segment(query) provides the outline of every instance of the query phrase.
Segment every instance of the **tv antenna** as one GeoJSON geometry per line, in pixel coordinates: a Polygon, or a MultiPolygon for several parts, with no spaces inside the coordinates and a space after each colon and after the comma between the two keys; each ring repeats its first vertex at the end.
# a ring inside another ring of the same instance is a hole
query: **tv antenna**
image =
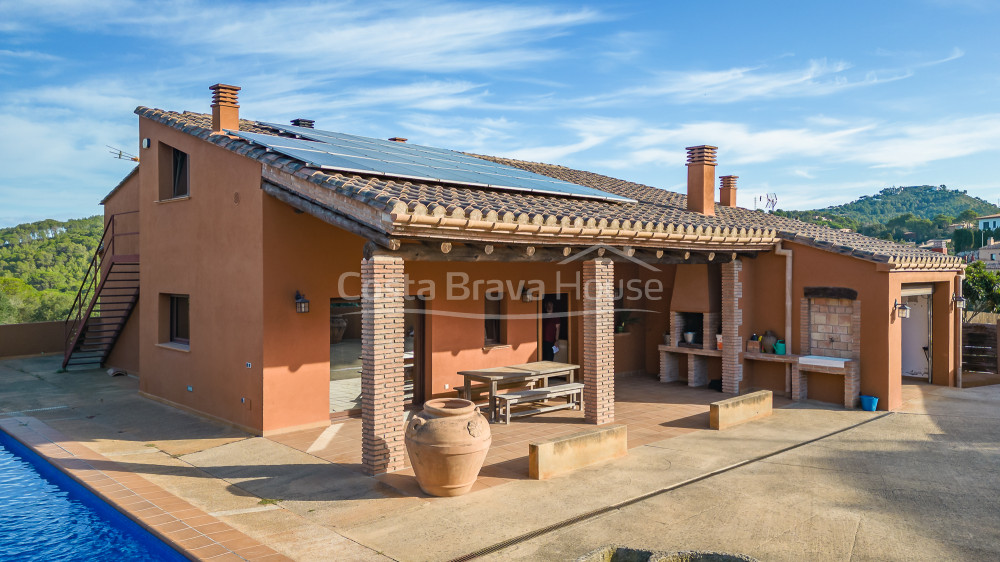
{"type": "Polygon", "coordinates": [[[757,210],[759,204],[768,211],[772,211],[776,208],[777,202],[777,197],[776,193],[770,193],[763,195],[758,195],[754,197],[754,210],[757,210]]]}
{"type": "Polygon", "coordinates": [[[120,149],[113,147],[109,145],[106,145],[110,152],[115,158],[123,160],[129,160],[135,162],[139,162],[139,158],[120,149]]]}
{"type": "Polygon", "coordinates": [[[767,200],[766,207],[768,211],[772,211],[776,208],[778,199],[776,193],[770,193],[766,195],[767,200]]]}

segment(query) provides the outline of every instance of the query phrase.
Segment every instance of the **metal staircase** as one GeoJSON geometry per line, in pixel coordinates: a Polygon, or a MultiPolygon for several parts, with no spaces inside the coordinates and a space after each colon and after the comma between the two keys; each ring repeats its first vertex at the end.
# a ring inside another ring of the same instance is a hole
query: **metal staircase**
{"type": "Polygon", "coordinates": [[[112,215],[107,223],[99,246],[94,255],[66,320],[66,349],[62,368],[78,365],[102,365],[115,345],[138,300],[139,292],[138,211],[130,211],[112,215]]]}

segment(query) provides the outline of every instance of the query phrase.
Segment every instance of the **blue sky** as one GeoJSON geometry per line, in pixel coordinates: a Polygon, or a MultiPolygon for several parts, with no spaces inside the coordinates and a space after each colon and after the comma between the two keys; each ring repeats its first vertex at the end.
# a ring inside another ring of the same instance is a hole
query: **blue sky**
{"type": "Polygon", "coordinates": [[[863,2],[631,2],[586,4],[562,2],[271,2],[91,0],[87,2],[0,2],[0,227],[47,218],[66,219],[98,214],[98,202],[130,169],[131,163],[112,158],[106,144],[138,154],[136,105],[207,112],[211,101],[208,86],[217,82],[240,85],[242,116],[281,123],[297,117],[315,119],[318,128],[374,137],[405,136],[412,143],[561,164],[675,190],[685,189],[684,147],[703,143],[719,146],[718,175],[739,175],[739,205],[753,208],[756,194],[777,193],[781,209],[807,209],[842,203],[891,185],[946,184],[997,203],[1000,193],[997,162],[1000,151],[1000,41],[996,37],[1000,3],[986,0],[927,0],[863,2]]]}

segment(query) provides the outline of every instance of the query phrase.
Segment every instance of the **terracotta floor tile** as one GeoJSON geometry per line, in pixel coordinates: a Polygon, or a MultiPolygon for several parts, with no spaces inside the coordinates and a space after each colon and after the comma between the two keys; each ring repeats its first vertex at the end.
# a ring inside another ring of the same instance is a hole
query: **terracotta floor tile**
{"type": "Polygon", "coordinates": [[[196,557],[199,559],[204,559],[225,554],[230,552],[227,548],[215,543],[199,548],[191,549],[188,550],[188,554],[196,557]]]}

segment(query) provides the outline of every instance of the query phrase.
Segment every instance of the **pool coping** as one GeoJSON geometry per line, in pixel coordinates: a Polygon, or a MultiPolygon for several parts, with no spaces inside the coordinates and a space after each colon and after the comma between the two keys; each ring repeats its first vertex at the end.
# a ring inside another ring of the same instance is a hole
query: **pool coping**
{"type": "Polygon", "coordinates": [[[108,504],[189,559],[218,561],[235,560],[276,562],[290,559],[148,480],[127,470],[118,462],[102,455],[71,439],[36,418],[24,416],[0,418],[0,429],[36,453],[56,468],[93,493],[108,504]],[[101,470],[95,467],[92,462],[113,468],[101,470]]]}

